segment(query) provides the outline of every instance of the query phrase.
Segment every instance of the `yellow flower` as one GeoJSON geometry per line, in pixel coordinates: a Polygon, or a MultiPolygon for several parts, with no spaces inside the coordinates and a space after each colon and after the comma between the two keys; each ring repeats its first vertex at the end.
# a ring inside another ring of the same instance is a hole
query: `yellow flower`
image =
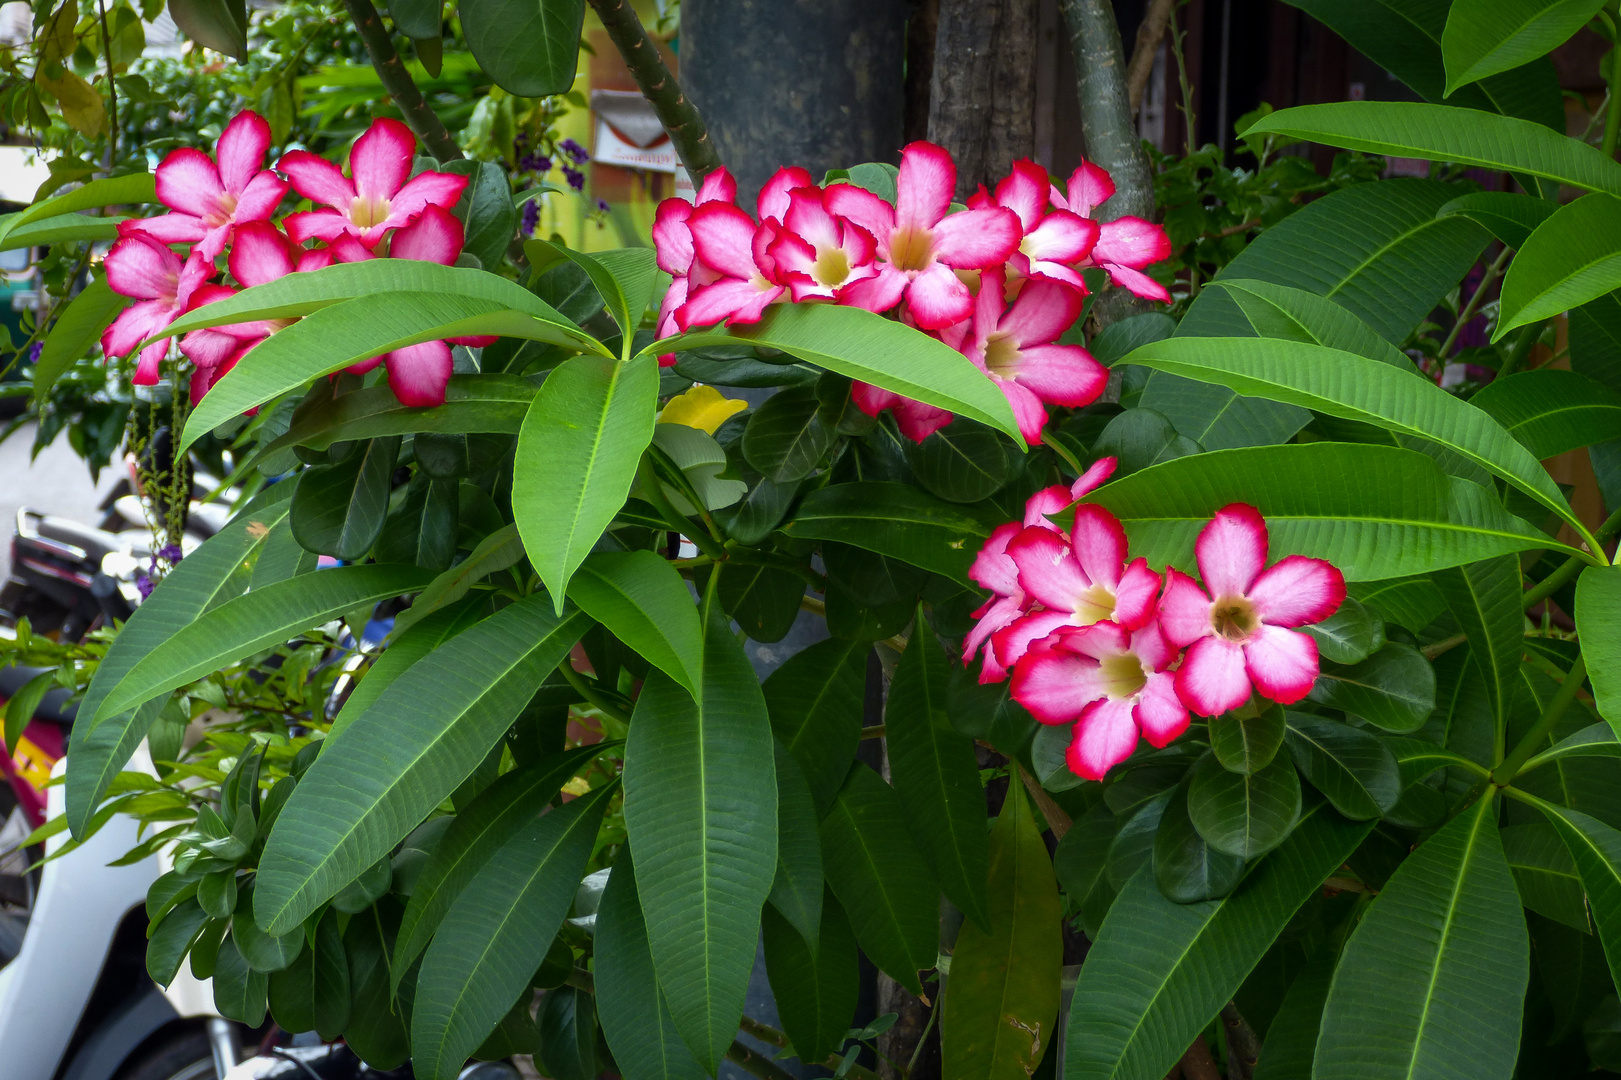
{"type": "Polygon", "coordinates": [[[659,415],[658,422],[679,424],[700,430],[712,435],[731,416],[746,409],[748,405],[745,401],[726,398],[714,386],[696,385],[670,400],[659,415]]]}

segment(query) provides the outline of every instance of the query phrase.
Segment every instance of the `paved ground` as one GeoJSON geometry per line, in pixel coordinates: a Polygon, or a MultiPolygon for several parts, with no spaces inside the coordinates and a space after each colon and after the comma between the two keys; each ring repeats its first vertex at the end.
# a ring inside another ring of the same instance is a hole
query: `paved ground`
{"type": "Polygon", "coordinates": [[[0,443],[0,576],[9,572],[10,539],[15,530],[16,511],[23,505],[88,524],[95,524],[99,517],[96,506],[100,499],[119,479],[117,467],[103,469],[98,483],[93,483],[88,468],[69,446],[65,433],[31,462],[29,457],[34,439],[34,428],[30,424],[0,443]]]}

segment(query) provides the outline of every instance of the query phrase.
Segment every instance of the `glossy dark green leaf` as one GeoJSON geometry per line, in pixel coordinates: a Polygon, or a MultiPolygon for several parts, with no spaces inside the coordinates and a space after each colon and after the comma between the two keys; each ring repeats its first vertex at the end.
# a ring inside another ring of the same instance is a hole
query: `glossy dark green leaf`
{"type": "Polygon", "coordinates": [[[255,562],[248,588],[261,588],[315,569],[318,565],[317,556],[302,547],[292,533],[291,525],[284,519],[269,532],[255,562]]]}
{"type": "Polygon", "coordinates": [[[391,992],[388,964],[399,916],[397,904],[386,903],[350,920],[342,938],[349,969],[352,1002],[350,1020],[343,1032],[343,1040],[366,1063],[379,1070],[395,1069],[411,1056],[409,1036],[410,999],[391,992]]]}
{"type": "Polygon", "coordinates": [[[197,884],[197,898],[204,911],[212,918],[226,918],[235,910],[238,892],[235,867],[205,875],[197,884]]]}
{"type": "MultiPolygon", "coordinates": [[[[1446,609],[1445,602],[1429,577],[1425,576],[1361,582],[1348,584],[1348,594],[1367,606],[1375,618],[1394,623],[1418,635],[1446,609]]],[[[1325,653],[1323,658],[1339,662],[1325,653]]]]}
{"type": "Polygon", "coordinates": [[[1300,1077],[1309,1077],[1323,1011],[1338,958],[1338,948],[1324,945],[1312,956],[1290,985],[1268,1029],[1254,1074],[1254,1080],[1295,1080],[1300,1077]]]}
{"type": "Polygon", "coordinates": [[[1519,560],[1513,556],[1501,556],[1486,561],[1439,571],[1431,576],[1467,637],[1476,664],[1483,677],[1495,714],[1504,724],[1517,680],[1520,661],[1524,649],[1525,619],[1522,602],[1523,590],[1519,560]]]}
{"type": "Polygon", "coordinates": [[[1126,410],[1109,420],[1092,449],[1096,456],[1114,456],[1118,462],[1115,475],[1121,477],[1162,462],[1198,453],[1202,450],[1199,444],[1179,433],[1168,418],[1151,408],[1141,407],[1126,410]]]}
{"type": "Polygon", "coordinates": [[[1356,821],[1378,818],[1395,805],[1403,790],[1398,763],[1385,742],[1368,732],[1349,725],[1297,712],[1288,713],[1288,746],[1297,768],[1342,814],[1356,821]]]}
{"type": "Polygon", "coordinates": [[[1556,830],[1548,824],[1538,823],[1504,826],[1500,832],[1506,858],[1513,873],[1522,902],[1526,908],[1587,934],[1592,932],[1582,880],[1575,863],[1556,830]]]}
{"type": "Polygon", "coordinates": [[[702,655],[702,635],[688,585],[666,560],[646,550],[631,552],[599,552],[588,557],[569,584],[569,595],[587,614],[693,694],[698,694],[702,655]]]}
{"type": "Polygon", "coordinates": [[[1451,7],[1442,41],[1449,91],[1535,60],[1553,50],[1581,29],[1604,6],[1597,0],[1458,0],[1451,7]]]}
{"type": "Polygon", "coordinates": [[[1412,646],[1392,642],[1361,663],[1347,667],[1325,664],[1311,694],[1312,701],[1353,714],[1387,731],[1402,733],[1414,731],[1422,726],[1436,705],[1436,684],[1434,670],[1428,660],[1412,646]]]}
{"type": "Polygon", "coordinates": [[[1013,783],[990,835],[990,851],[988,927],[982,929],[971,922],[963,924],[952,957],[950,988],[943,1005],[942,1052],[957,1077],[1031,1076],[1047,1051],[1056,1033],[1063,957],[1061,906],[1052,864],[1020,785],[1013,783]]]}
{"type": "Polygon", "coordinates": [[[857,940],[876,965],[915,994],[922,990],[916,972],[934,966],[938,945],[938,887],[923,856],[911,839],[906,810],[895,792],[867,766],[857,762],[821,825],[824,869],[829,884],[848,916],[857,940]]]}
{"type": "Polygon", "coordinates": [[[1187,813],[1186,783],[1178,786],[1164,807],[1153,839],[1153,858],[1154,878],[1162,894],[1180,904],[1220,898],[1231,892],[1243,877],[1246,867],[1244,858],[1215,850],[1195,829],[1187,813]]]}
{"type": "Polygon", "coordinates": [[[382,653],[375,659],[347,698],[322,743],[321,753],[330,751],[336,737],[375,702],[384,689],[414,664],[450,638],[478,622],[487,613],[481,604],[470,602],[444,608],[408,627],[401,627],[397,617],[395,633],[382,653]]]}
{"type": "MultiPolygon", "coordinates": [[[[469,181],[454,209],[465,225],[464,252],[476,257],[485,270],[498,271],[517,232],[520,214],[513,202],[511,185],[504,167],[494,162],[445,162],[445,171],[469,174],[469,181]]],[[[436,18],[433,34],[427,36],[438,39],[439,31],[436,18]]]]}
{"type": "Polygon", "coordinates": [[[289,1033],[318,1031],[324,1039],[335,1039],[348,1024],[350,1007],[349,969],[336,913],[328,912],[316,925],[313,941],[288,968],[272,974],[268,981],[268,1005],[277,1025],[289,1033]]]}
{"type": "Polygon", "coordinates": [[[1425,841],[1395,872],[1349,938],[1325,1006],[1312,1075],[1323,1080],[1367,1080],[1371,1077],[1509,1077],[1513,1072],[1529,969],[1529,941],[1513,880],[1498,836],[1494,801],[1487,796],[1425,841]]]}
{"type": "Polygon", "coordinates": [[[1004,485],[1013,473],[1000,437],[992,429],[968,419],[957,419],[944,428],[931,434],[921,443],[907,445],[907,459],[918,481],[925,489],[946,500],[959,503],[973,503],[989,497],[1004,485]]]}
{"type": "Polygon", "coordinates": [[[459,8],[469,46],[481,68],[506,92],[523,97],[541,97],[566,92],[573,85],[584,14],[584,0],[476,0],[459,8]]]}
{"type": "Polygon", "coordinates": [[[859,991],[858,950],[849,922],[835,898],[829,893],[822,905],[816,944],[812,946],[782,917],[768,908],[763,919],[763,945],[767,971],[783,1027],[802,1062],[822,1062],[842,1047],[856,1008],[859,991]]]}
{"type": "Polygon", "coordinates": [[[297,926],[279,936],[268,934],[258,926],[252,915],[253,886],[241,889],[232,924],[231,938],[246,964],[255,971],[268,973],[285,970],[305,947],[305,938],[302,928],[297,926]]]}
{"type": "Polygon", "coordinates": [[[331,399],[298,416],[288,431],[265,447],[266,456],[297,444],[321,451],[338,442],[429,432],[450,434],[485,433],[517,434],[537,388],[531,383],[514,375],[490,373],[475,375],[452,375],[446,386],[445,404],[426,408],[402,405],[386,385],[358,389],[331,399]]]}
{"type": "Polygon", "coordinates": [[[842,786],[859,743],[863,717],[867,661],[871,649],[869,644],[830,638],[801,650],[770,674],[761,687],[773,730],[803,770],[820,818],[825,815],[842,786]]]}
{"type": "Polygon", "coordinates": [[[246,18],[245,5],[227,0],[182,0],[170,9],[171,16],[182,33],[200,45],[239,59],[245,59],[246,47],[246,18]]]}
{"type": "Polygon", "coordinates": [[[565,985],[548,991],[542,1004],[539,1019],[541,1052],[537,1057],[537,1065],[545,1070],[547,1076],[559,1080],[592,1080],[602,1071],[596,1052],[596,1016],[591,996],[575,987],[565,985]]]}
{"type": "Polygon", "coordinates": [[[781,568],[761,565],[731,564],[721,576],[718,588],[720,603],[750,639],[763,643],[773,643],[784,638],[797,620],[805,590],[805,578],[781,568]]]}
{"type": "Polygon", "coordinates": [[[802,770],[780,739],[773,739],[778,795],[778,863],[768,903],[790,923],[812,949],[817,948],[824,884],[817,810],[802,770]]]}
{"type": "Polygon", "coordinates": [[[160,986],[167,987],[173,980],[189,949],[209,917],[194,897],[178,902],[151,932],[146,951],[146,969],[151,978],[160,986]]]}
{"type": "Polygon", "coordinates": [[[1269,281],[1234,278],[1224,274],[1220,281],[1211,283],[1230,296],[1258,336],[1312,343],[1353,353],[1389,364],[1405,371],[1415,370],[1412,361],[1348,308],[1321,294],[1269,281]]]}
{"type": "Polygon", "coordinates": [[[267,1009],[268,973],[251,968],[239,950],[232,934],[221,946],[213,969],[212,982],[215,1006],[221,1016],[255,1028],[262,1023],[267,1009]]]}
{"type": "Polygon", "coordinates": [[[1116,892],[1105,874],[1107,854],[1117,828],[1115,816],[1105,803],[1099,802],[1075,821],[1059,843],[1053,859],[1055,872],[1061,887],[1080,908],[1082,929],[1094,940],[1116,892]]]}
{"type": "Polygon", "coordinates": [[[1485,191],[1464,195],[1450,201],[1438,211],[1438,216],[1462,215],[1469,218],[1489,231],[1508,248],[1519,249],[1532,232],[1557,209],[1556,204],[1524,193],[1485,191]]]}
{"type": "Polygon", "coordinates": [[[836,637],[872,641],[900,634],[911,621],[920,595],[927,582],[927,573],[902,560],[848,544],[824,542],[821,555],[827,572],[826,619],[829,633],[836,637]]]}
{"type": "Polygon", "coordinates": [[[1104,328],[1093,338],[1089,348],[1094,358],[1107,367],[1140,345],[1171,336],[1176,330],[1176,321],[1162,312],[1145,312],[1115,322],[1104,328]]]}
{"type": "Polygon", "coordinates": [[[1224,713],[1208,719],[1210,746],[1218,761],[1229,771],[1246,775],[1253,774],[1270,763],[1283,743],[1285,724],[1282,708],[1272,707],[1261,711],[1245,710],[1242,716],[1237,712],[1224,713]]]}
{"type": "Polygon", "coordinates": [[[1191,772],[1187,798],[1189,815],[1200,834],[1218,851],[1250,859],[1275,848],[1289,834],[1301,812],[1301,791],[1298,777],[1291,761],[1278,758],[1248,777],[1227,771],[1213,755],[1201,759],[1191,772]]]}
{"type": "Polygon", "coordinates": [[[1155,840],[1166,807],[1179,789],[1173,784],[1130,808],[1116,811],[1119,826],[1110,840],[1106,853],[1104,873],[1111,888],[1116,891],[1122,891],[1142,866],[1151,864],[1155,840]]]}
{"type": "Polygon", "coordinates": [[[1000,515],[974,507],[951,504],[935,498],[908,485],[870,481],[832,485],[807,494],[782,530],[789,536],[842,542],[892,557],[968,584],[967,570],[985,539],[1000,521],[1000,515]]]}
{"type": "Polygon", "coordinates": [[[776,363],[754,358],[750,349],[736,347],[721,347],[711,350],[679,353],[674,369],[677,373],[696,382],[719,386],[745,387],[810,386],[817,382],[821,374],[813,368],[799,363],[776,363]]]}
{"type": "Polygon", "coordinates": [[[1355,599],[1348,596],[1333,615],[1319,623],[1299,628],[1317,643],[1319,656],[1333,663],[1344,664],[1359,663],[1385,645],[1384,621],[1355,599]]]}
{"type": "Polygon", "coordinates": [[[769,480],[784,483],[800,480],[812,472],[832,443],[836,433],[825,417],[814,391],[808,388],[790,388],[775,394],[751,414],[742,439],[742,451],[749,464],[769,480]]]}
{"type": "Polygon", "coordinates": [[[359,876],[347,884],[334,895],[331,901],[331,908],[342,913],[352,914],[364,911],[390,890],[392,882],[392,866],[389,858],[383,858],[361,872],[359,876]]]}
{"type": "Polygon", "coordinates": [[[295,537],[306,550],[347,561],[358,560],[371,550],[382,532],[389,501],[390,482],[399,445],[398,437],[385,437],[371,440],[341,463],[314,466],[301,473],[292,502],[291,522],[295,537]]]}
{"type": "Polygon", "coordinates": [[[458,482],[453,479],[433,478],[419,470],[412,478],[404,499],[388,515],[373,553],[377,561],[419,566],[439,573],[448,569],[455,555],[458,526],[459,504],[458,482]]]}
{"type": "Polygon", "coordinates": [[[1613,567],[1587,567],[1578,579],[1576,597],[1576,623],[1598,712],[1617,732],[1621,734],[1621,569],[1613,567]]]}

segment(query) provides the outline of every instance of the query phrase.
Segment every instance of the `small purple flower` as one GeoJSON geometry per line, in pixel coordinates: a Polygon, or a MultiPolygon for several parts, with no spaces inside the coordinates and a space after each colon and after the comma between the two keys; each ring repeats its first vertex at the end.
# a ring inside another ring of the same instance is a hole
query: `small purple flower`
{"type": "Polygon", "coordinates": [[[538,199],[531,199],[523,205],[521,228],[523,235],[527,237],[533,236],[539,221],[539,212],[538,199]]]}
{"type": "Polygon", "coordinates": [[[581,172],[566,166],[562,166],[565,178],[570,187],[577,191],[583,191],[585,183],[585,175],[581,172]]]}
{"type": "Polygon", "coordinates": [[[599,197],[596,201],[596,207],[598,212],[602,214],[608,214],[610,211],[610,207],[607,201],[599,197]]]}
{"type": "Polygon", "coordinates": [[[29,363],[38,363],[43,350],[43,342],[36,342],[29,347],[28,356],[29,363]]]}
{"type": "Polygon", "coordinates": [[[155,558],[168,562],[171,566],[176,564],[183,559],[184,554],[181,548],[171,544],[160,548],[156,554],[155,558]]]}
{"type": "Polygon", "coordinates": [[[563,140],[557,148],[577,164],[583,164],[589,160],[589,153],[577,142],[571,138],[563,140]]]}
{"type": "Polygon", "coordinates": [[[143,600],[148,599],[155,588],[155,584],[145,572],[137,571],[134,583],[143,600]]]}

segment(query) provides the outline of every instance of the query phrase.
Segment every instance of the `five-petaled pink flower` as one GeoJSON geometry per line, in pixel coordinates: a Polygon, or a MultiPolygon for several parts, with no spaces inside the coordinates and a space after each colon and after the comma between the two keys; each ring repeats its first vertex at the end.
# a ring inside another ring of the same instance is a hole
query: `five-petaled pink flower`
{"type": "Polygon", "coordinates": [[[456,203],[469,179],[464,176],[429,171],[410,178],[416,140],[408,128],[397,120],[379,118],[355,141],[350,158],[351,179],[332,163],[308,151],[296,150],[284,154],[278,164],[298,193],[328,208],[289,214],[284,227],[296,243],[315,238],[331,241],[346,233],[373,249],[385,234],[408,223],[430,205],[448,208],[456,203]]]}
{"type": "Polygon", "coordinates": [[[1178,698],[1169,668],[1179,651],[1165,638],[1158,623],[1152,620],[1130,632],[1114,621],[1101,621],[1085,627],[1063,629],[1033,646],[1014,671],[1010,694],[1042,724],[1076,723],[1072,742],[1066,756],[1071,771],[1089,780],[1101,780],[1111,767],[1126,759],[1136,747],[1139,731],[1155,747],[1165,747],[1189,727],[1189,715],[1178,698]]]}
{"type": "MultiPolygon", "coordinates": [[[[1172,296],[1165,287],[1141,271],[1150,264],[1168,258],[1171,253],[1170,241],[1164,228],[1138,217],[1127,215],[1102,224],[1096,242],[1079,266],[1098,266],[1107,272],[1114,283],[1141,297],[1169,303],[1172,296]]],[[[1109,174],[1098,166],[1084,162],[1072,175],[1064,193],[1054,186],[1050,190],[1051,203],[1057,209],[1066,210],[1087,219],[1095,208],[1114,194],[1115,186],[1109,174]]]]}
{"type": "Polygon", "coordinates": [[[1244,704],[1254,691],[1282,705],[1297,702],[1309,694],[1320,668],[1315,640],[1293,629],[1323,620],[1337,610],[1347,593],[1342,572],[1325,561],[1293,554],[1266,568],[1269,539],[1265,521],[1254,507],[1237,502],[1222,509],[1201,532],[1196,544],[1196,558],[1205,588],[1174,569],[1169,569],[1160,609],[1160,624],[1169,641],[1188,650],[1176,676],[1176,691],[1185,705],[1199,715],[1214,716],[1244,704]]]}
{"type": "MultiPolygon", "coordinates": [[[[193,305],[193,296],[213,272],[212,264],[196,250],[184,262],[165,245],[143,233],[130,233],[115,243],[104,262],[108,285],[115,293],[136,298],[140,301],[121,312],[102,334],[101,344],[108,357],[124,357],[140,343],[168,326],[193,305]]],[[[136,385],[156,385],[161,363],[168,350],[169,341],[166,337],[141,350],[133,380],[136,385]]]]}
{"type": "Polygon", "coordinates": [[[769,272],[774,265],[767,250],[775,236],[775,223],[769,220],[758,225],[747,213],[732,203],[715,200],[694,207],[687,219],[695,260],[716,273],[712,281],[690,290],[687,300],[674,312],[677,325],[684,331],[693,326],[706,326],[724,322],[729,325],[756,323],[768,305],[784,296],[785,289],[769,272]]]}
{"type": "Polygon", "coordinates": [[[172,212],[150,218],[126,220],[119,225],[120,236],[142,233],[164,244],[194,243],[206,261],[218,258],[238,225],[270,219],[289,185],[262,165],[271,143],[269,123],[252,111],[241,112],[231,120],[217,142],[218,163],[199,150],[184,147],[170,152],[158,166],[155,176],[156,196],[172,212]]]}
{"type": "Polygon", "coordinates": [[[813,185],[790,190],[781,228],[768,248],[780,280],[788,285],[794,302],[810,300],[836,300],[847,293],[855,284],[878,275],[876,241],[865,229],[826,210],[824,191],[813,185]]]}
{"type": "Polygon", "coordinates": [[[969,207],[1002,206],[1018,215],[1023,235],[1018,247],[1008,259],[1009,267],[1023,277],[1042,277],[1068,285],[1085,294],[1086,286],[1079,272],[1068,265],[1080,262],[1088,257],[1099,237],[1099,226],[1096,221],[1065,208],[1050,207],[1051,184],[1044,168],[1031,161],[1022,159],[1014,163],[1012,173],[997,184],[994,198],[982,192],[969,200],[969,207]]]}
{"type": "Polygon", "coordinates": [[[898,175],[895,206],[862,188],[844,182],[829,186],[823,199],[827,210],[858,225],[876,239],[880,272],[845,289],[841,301],[879,313],[904,301],[918,327],[937,331],[970,316],[974,298],[954,270],[980,270],[1006,262],[1021,242],[1019,218],[1004,207],[989,207],[948,214],[956,181],[956,166],[947,150],[921,140],[905,147],[898,175]]]}
{"type": "MultiPolygon", "coordinates": [[[[727,169],[721,166],[706,176],[696,195],[695,204],[680,198],[667,198],[658,205],[652,230],[657,265],[673,278],[661,303],[656,332],[660,339],[680,333],[675,313],[686,301],[691,290],[713,281],[717,274],[695,259],[692,237],[687,223],[695,206],[717,201],[735,203],[736,182],[727,169]]],[[[671,366],[678,360],[675,352],[659,356],[659,366],[671,366]]]]}

